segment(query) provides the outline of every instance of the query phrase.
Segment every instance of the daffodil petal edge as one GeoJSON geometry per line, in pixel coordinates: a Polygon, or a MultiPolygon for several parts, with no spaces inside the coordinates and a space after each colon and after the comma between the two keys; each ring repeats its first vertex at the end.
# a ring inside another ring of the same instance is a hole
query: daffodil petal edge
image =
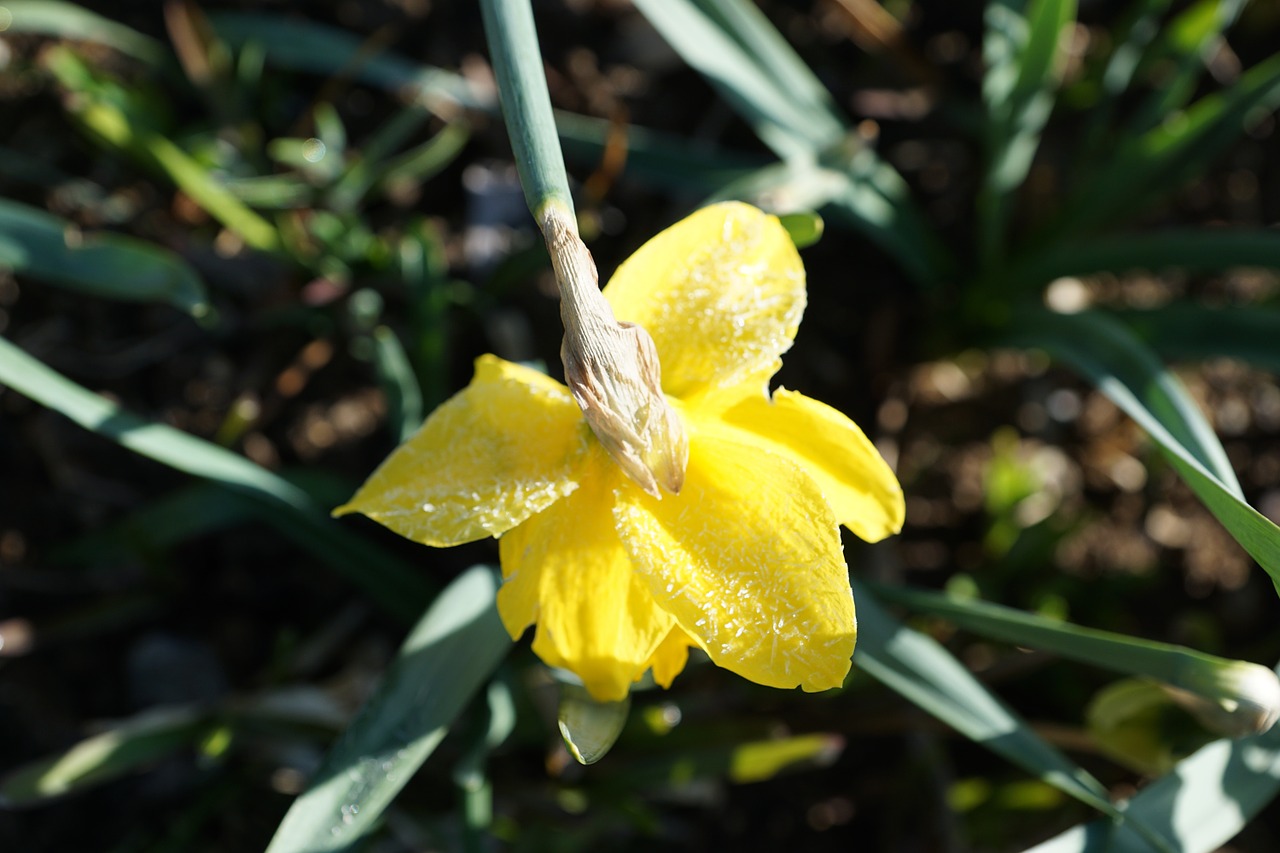
{"type": "Polygon", "coordinates": [[[569,670],[581,678],[588,692],[598,701],[621,701],[650,665],[652,658],[675,624],[671,615],[656,605],[645,581],[637,573],[614,529],[611,512],[617,490],[640,491],[628,481],[600,447],[595,447],[584,467],[580,489],[503,536],[499,542],[502,568],[507,580],[498,592],[498,610],[508,630],[515,638],[536,621],[533,650],[547,664],[569,670]]]}
{"type": "Polygon", "coordinates": [[[839,522],[865,541],[875,542],[899,531],[904,521],[905,507],[902,489],[894,473],[874,445],[854,422],[836,409],[799,393],[779,388],[770,399],[748,395],[721,415],[724,422],[742,430],[749,439],[762,447],[792,459],[812,476],[831,505],[839,522]]]}
{"type": "Polygon", "coordinates": [[[567,388],[534,370],[487,354],[477,360],[475,376],[469,385],[434,411],[420,429],[384,461],[348,503],[334,510],[335,515],[360,512],[410,539],[430,546],[445,547],[501,534],[572,493],[578,486],[575,472],[588,444],[588,430],[567,388]]]}
{"type": "Polygon", "coordinates": [[[804,471],[787,459],[752,445],[696,429],[692,437],[685,485],[679,496],[657,501],[634,489],[622,494],[614,513],[621,537],[657,603],[673,615],[682,630],[694,638],[716,664],[762,685],[816,691],[840,686],[848,672],[856,640],[856,616],[835,517],[817,485],[804,471]]]}
{"type": "Polygon", "coordinates": [[[619,320],[634,322],[644,327],[654,339],[662,369],[664,392],[687,400],[719,389],[734,388],[774,364],[793,342],[806,303],[805,274],[798,252],[778,219],[744,203],[728,202],[705,207],[655,236],[619,267],[604,290],[619,320]]]}

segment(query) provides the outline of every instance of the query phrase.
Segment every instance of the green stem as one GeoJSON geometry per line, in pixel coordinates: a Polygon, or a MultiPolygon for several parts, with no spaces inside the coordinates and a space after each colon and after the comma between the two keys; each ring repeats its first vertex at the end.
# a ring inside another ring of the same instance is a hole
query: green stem
{"type": "Polygon", "coordinates": [[[527,204],[536,219],[541,223],[543,210],[550,204],[565,207],[571,214],[574,209],[549,97],[530,0],[480,0],[483,21],[499,91],[500,99],[527,204]]]}

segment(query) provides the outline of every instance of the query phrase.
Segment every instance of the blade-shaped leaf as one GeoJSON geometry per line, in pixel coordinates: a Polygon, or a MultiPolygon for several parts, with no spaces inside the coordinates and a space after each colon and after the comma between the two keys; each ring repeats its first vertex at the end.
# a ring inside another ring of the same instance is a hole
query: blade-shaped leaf
{"type": "Polygon", "coordinates": [[[1156,271],[1174,267],[1191,271],[1210,272],[1239,267],[1264,267],[1280,269],[1280,231],[1267,229],[1199,228],[1100,236],[1058,243],[1033,252],[1012,265],[1006,275],[1012,287],[1038,288],[1058,277],[1106,272],[1121,273],[1137,269],[1156,271]]]}
{"type": "Polygon", "coordinates": [[[1269,669],[1260,665],[1217,657],[1183,647],[1085,627],[988,602],[896,586],[875,585],[876,594],[916,611],[940,616],[965,629],[1009,643],[1047,651],[1072,660],[1124,674],[1159,680],[1170,686],[1195,694],[1213,706],[1212,730],[1219,734],[1255,734],[1270,727],[1276,720],[1280,684],[1269,669]]]}
{"type": "Polygon", "coordinates": [[[9,808],[35,805],[50,799],[100,784],[143,768],[195,743],[210,723],[207,714],[188,709],[161,709],[147,712],[79,742],[62,753],[18,767],[0,779],[0,805],[9,808]]]}
{"type": "Polygon", "coordinates": [[[1280,592],[1280,529],[1246,503],[1222,446],[1180,382],[1159,363],[1155,356],[1120,321],[1100,313],[1056,314],[1040,308],[1020,310],[1000,339],[1001,344],[1042,349],[1080,372],[1141,426],[1162,450],[1165,456],[1211,512],[1270,575],[1280,592]]]}
{"type": "Polygon", "coordinates": [[[1162,28],[1160,37],[1152,46],[1144,61],[1149,65],[1161,64],[1160,83],[1140,106],[1132,111],[1128,126],[1132,132],[1146,131],[1186,104],[1195,91],[1196,86],[1212,53],[1216,52],[1221,34],[1235,22],[1247,0],[1201,0],[1182,11],[1162,28]]]}
{"type": "Polygon", "coordinates": [[[1118,826],[1106,820],[1079,825],[1027,851],[1027,853],[1147,853],[1151,848],[1128,821],[1139,821],[1171,839],[1181,853],[1209,853],[1229,841],[1280,792],[1280,729],[1274,729],[1267,734],[1239,740],[1218,740],[1178,763],[1174,770],[1147,786],[1123,806],[1127,822],[1118,826]]]}
{"type": "Polygon", "coordinates": [[[285,513],[279,524],[289,535],[312,538],[315,547],[331,552],[326,562],[332,569],[367,591],[368,596],[392,613],[411,620],[427,599],[428,584],[416,570],[356,537],[327,517],[303,490],[236,453],[163,424],[146,421],[114,403],[74,383],[4,339],[0,337],[0,383],[64,415],[81,426],[106,437],[135,452],[186,473],[214,481],[245,494],[259,502],[268,512],[285,513]]]}
{"type": "Polygon", "coordinates": [[[1050,233],[1060,236],[1080,231],[1099,231],[1110,223],[1145,206],[1203,171],[1242,131],[1252,116],[1273,111],[1280,103],[1280,53],[1247,70],[1229,89],[1202,97],[1184,111],[1165,117],[1160,124],[1142,134],[1122,140],[1109,151],[1105,166],[1083,181],[1072,195],[1058,220],[1050,228],[1050,233]]]}
{"type": "Polygon", "coordinates": [[[497,613],[495,598],[499,579],[489,567],[477,566],[466,572],[446,588],[409,635],[379,688],[327,755],[310,786],[293,804],[270,843],[267,853],[314,853],[352,849],[370,834],[382,812],[444,737],[453,721],[508,651],[512,643],[497,613]]]}
{"type": "Polygon", "coordinates": [[[853,588],[858,605],[859,639],[854,658],[856,666],[966,736],[1071,796],[1119,820],[1119,812],[1109,801],[1105,787],[1032,731],[1016,714],[986,689],[958,660],[931,638],[899,622],[885,610],[868,587],[854,581],[853,588]]]}
{"type": "Polygon", "coordinates": [[[162,63],[171,56],[163,44],[130,28],[74,4],[60,0],[6,0],[3,6],[5,26],[0,28],[8,32],[33,34],[100,43],[153,65],[162,63]]]}
{"type": "Polygon", "coordinates": [[[689,65],[701,73],[752,126],[759,137],[784,159],[812,157],[839,142],[845,131],[842,122],[829,111],[806,109],[781,85],[779,78],[761,63],[699,0],[637,0],[636,6],[689,65]]]}
{"type": "Polygon", "coordinates": [[[354,35],[339,29],[293,17],[252,13],[218,12],[208,16],[219,37],[237,49],[254,42],[264,50],[266,61],[281,67],[327,75],[342,71],[347,76],[393,92],[409,91],[416,100],[434,111],[458,106],[483,109],[494,107],[492,100],[482,96],[459,74],[414,63],[390,52],[372,48],[354,35]]]}
{"type": "Polygon", "coordinates": [[[1275,373],[1280,373],[1280,309],[1268,306],[1238,306],[1211,308],[1193,304],[1174,303],[1160,308],[1145,310],[1127,310],[1116,313],[1154,350],[1167,359],[1194,361],[1217,357],[1234,358],[1275,373]]]}
{"type": "Polygon", "coordinates": [[[82,234],[73,224],[38,209],[0,198],[0,269],[21,273],[86,294],[134,302],[165,302],[196,317],[207,315],[209,308],[203,284],[195,272],[176,254],[146,242],[114,233],[82,234]]]}
{"type": "Polygon", "coordinates": [[[1005,193],[1020,184],[1025,177],[1053,103],[1053,90],[1057,84],[1062,64],[1061,33],[1075,17],[1076,0],[996,0],[988,5],[985,16],[984,57],[986,68],[983,83],[983,96],[989,115],[988,139],[990,162],[989,186],[994,192],[1005,193]]]}

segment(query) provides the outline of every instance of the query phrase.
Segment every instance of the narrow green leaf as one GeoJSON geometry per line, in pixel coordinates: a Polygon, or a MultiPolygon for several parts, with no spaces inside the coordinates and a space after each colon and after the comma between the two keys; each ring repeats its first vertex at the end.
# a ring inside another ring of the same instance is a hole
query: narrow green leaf
{"type": "Polygon", "coordinates": [[[1142,104],[1133,109],[1126,124],[1131,133],[1139,133],[1150,129],[1185,105],[1192,96],[1209,60],[1218,49],[1221,34],[1235,22],[1247,0],[1200,0],[1182,11],[1162,27],[1160,38],[1153,44],[1144,61],[1147,66],[1161,65],[1159,85],[1152,90],[1142,104]]]}
{"type": "Polygon", "coordinates": [[[1229,841],[1280,792],[1280,729],[1274,729],[1267,734],[1239,740],[1218,740],[1178,763],[1174,770],[1148,785],[1123,806],[1126,821],[1118,826],[1107,820],[1079,825],[1036,847],[1026,853],[1148,853],[1150,847],[1134,829],[1138,823],[1152,827],[1171,840],[1180,853],[1210,853],[1229,841]]]}
{"type": "Polygon", "coordinates": [[[752,126],[759,137],[783,159],[813,157],[838,143],[846,133],[843,124],[830,110],[806,108],[783,87],[779,77],[763,66],[700,0],[636,0],[636,6],[689,65],[701,73],[752,126]]]}
{"type": "Polygon", "coordinates": [[[457,578],[434,602],[406,640],[384,680],[345,733],[327,755],[310,786],[293,804],[268,847],[268,853],[316,853],[352,849],[370,834],[386,807],[441,741],[456,717],[510,648],[511,641],[497,613],[495,601],[498,579],[490,567],[476,566],[457,578]]]}
{"type": "Polygon", "coordinates": [[[989,264],[997,263],[1002,252],[1003,231],[1009,208],[1008,195],[1025,180],[1039,143],[1040,135],[1052,109],[1062,67],[1062,33],[1075,17],[1076,0],[995,0],[987,5],[985,17],[983,99],[987,109],[986,141],[988,164],[978,202],[983,256],[989,264]]]}
{"type": "Polygon", "coordinates": [[[92,42],[105,45],[151,65],[160,65],[172,58],[171,54],[161,42],[72,3],[55,0],[5,0],[0,6],[0,31],[41,35],[92,42]]]}
{"type": "Polygon", "coordinates": [[[414,63],[390,52],[370,45],[348,32],[295,17],[255,13],[218,12],[207,15],[218,36],[234,48],[242,48],[249,44],[261,46],[267,62],[281,67],[324,75],[339,73],[391,92],[403,92],[436,113],[458,107],[484,109],[493,106],[459,74],[414,63]]]}
{"type": "Polygon", "coordinates": [[[209,307],[204,287],[197,274],[177,255],[165,249],[127,236],[110,233],[84,234],[71,223],[38,209],[0,198],[0,269],[20,273],[85,294],[134,302],[163,302],[198,318],[208,315],[209,307]]]}
{"type": "MultiPolygon", "coordinates": [[[[742,178],[764,165],[764,157],[699,145],[676,135],[627,124],[625,131],[627,148],[624,174],[642,181],[648,186],[657,187],[673,193],[690,194],[695,198],[711,194],[732,181],[742,178]]],[[[566,158],[591,167],[597,167],[603,158],[606,141],[614,127],[609,121],[558,110],[556,120],[566,158]]]]}
{"type": "Polygon", "coordinates": [[[375,361],[380,381],[388,402],[388,418],[397,437],[397,444],[404,442],[420,428],[424,418],[422,393],[404,348],[392,330],[383,325],[373,331],[375,361]]]}
{"type": "Polygon", "coordinates": [[[235,231],[249,246],[266,251],[279,249],[279,236],[272,225],[246,206],[199,163],[172,141],[151,128],[147,118],[134,115],[133,104],[128,99],[112,97],[83,62],[66,48],[59,47],[45,53],[44,62],[63,87],[76,96],[65,100],[72,115],[96,138],[163,173],[179,188],[230,230],[235,231]]]}
{"type": "Polygon", "coordinates": [[[951,257],[911,200],[907,186],[899,174],[870,148],[860,147],[838,166],[825,166],[805,160],[775,163],[747,173],[719,188],[707,201],[734,199],[747,201],[768,210],[783,213],[798,210],[824,210],[831,218],[865,234],[872,243],[889,253],[921,287],[936,288],[953,264],[951,257]]]}
{"type": "Polygon", "coordinates": [[[149,711],[77,743],[63,753],[27,764],[9,772],[0,781],[0,806],[11,808],[36,805],[53,798],[79,791],[128,774],[150,765],[196,742],[209,724],[206,715],[189,709],[164,709],[149,711]]]}
{"type": "Polygon", "coordinates": [[[1280,372],[1280,309],[1271,306],[1247,305],[1213,308],[1192,304],[1175,303],[1154,309],[1118,311],[1117,315],[1141,338],[1162,357],[1172,360],[1197,361],[1218,357],[1234,358],[1274,373],[1280,372]]]}
{"type": "Polygon", "coordinates": [[[880,605],[871,589],[854,581],[854,595],[858,604],[859,636],[853,664],[965,736],[1009,760],[1052,786],[1114,818],[1119,816],[1103,785],[1032,731],[1020,718],[980,684],[960,662],[933,640],[896,620],[880,605]]]}
{"type": "Polygon", "coordinates": [[[1121,273],[1137,269],[1159,271],[1174,267],[1196,272],[1212,272],[1241,267],[1262,267],[1280,269],[1280,231],[1267,229],[1199,228],[1099,236],[1062,242],[1032,252],[1013,264],[1006,275],[1012,287],[1039,288],[1058,277],[1106,272],[1121,273]]]}
{"type": "Polygon", "coordinates": [[[286,513],[279,526],[289,535],[312,539],[313,547],[330,552],[325,563],[338,573],[366,591],[370,598],[393,614],[412,620],[427,598],[427,583],[419,572],[357,538],[325,515],[303,490],[245,458],[221,447],[162,424],[149,422],[74,383],[0,337],[0,383],[64,415],[81,426],[106,437],[135,452],[183,472],[223,484],[258,501],[267,513],[286,513]]]}
{"type": "Polygon", "coordinates": [[[1060,217],[1047,230],[1056,240],[1076,232],[1096,232],[1125,215],[1135,212],[1199,174],[1241,134],[1248,120],[1261,113],[1271,113],[1280,103],[1280,53],[1247,70],[1230,88],[1203,97],[1183,111],[1163,117],[1160,124],[1140,135],[1126,138],[1109,150],[1104,167],[1080,183],[1068,200],[1060,217]]]}
{"type": "Polygon", "coordinates": [[[1213,705],[1214,718],[1207,721],[1218,734],[1254,734],[1271,727],[1280,711],[1280,684],[1269,669],[1258,665],[1219,657],[1182,647],[1084,627],[992,603],[901,587],[876,585],[875,592],[883,598],[921,612],[940,616],[965,629],[1012,644],[1048,651],[1060,656],[1111,671],[1158,680],[1168,685],[1195,694],[1213,705]]]}
{"type": "Polygon", "coordinates": [[[1161,365],[1154,355],[1120,321],[1100,313],[1056,314],[1039,308],[1019,311],[999,341],[1004,345],[1040,348],[1078,370],[1142,427],[1204,504],[1272,578],[1280,593],[1280,529],[1243,500],[1241,490],[1220,443],[1179,381],[1161,365]]]}
{"type": "Polygon", "coordinates": [[[757,5],[747,0],[693,0],[699,9],[716,23],[721,31],[735,40],[760,68],[768,69],[777,86],[805,110],[815,115],[835,116],[834,106],[829,92],[763,13],[757,5]]]}

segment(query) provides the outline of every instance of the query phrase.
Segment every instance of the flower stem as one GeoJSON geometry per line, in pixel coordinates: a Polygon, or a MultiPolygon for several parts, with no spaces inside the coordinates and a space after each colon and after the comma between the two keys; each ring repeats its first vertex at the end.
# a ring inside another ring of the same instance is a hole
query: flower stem
{"type": "Polygon", "coordinates": [[[530,0],[480,0],[483,21],[501,101],[521,182],[528,207],[541,227],[543,210],[549,205],[564,206],[571,215],[574,209],[551,106],[530,0]]]}
{"type": "Polygon", "coordinates": [[[565,335],[561,350],[566,382],[596,437],[628,476],[648,494],[660,499],[660,489],[677,494],[683,483],[688,456],[687,440],[680,417],[663,396],[657,351],[650,334],[638,325],[618,322],[600,290],[596,266],[580,236],[549,99],[530,0],[481,0],[482,14],[505,119],[527,204],[545,239],[558,284],[565,335]]]}

